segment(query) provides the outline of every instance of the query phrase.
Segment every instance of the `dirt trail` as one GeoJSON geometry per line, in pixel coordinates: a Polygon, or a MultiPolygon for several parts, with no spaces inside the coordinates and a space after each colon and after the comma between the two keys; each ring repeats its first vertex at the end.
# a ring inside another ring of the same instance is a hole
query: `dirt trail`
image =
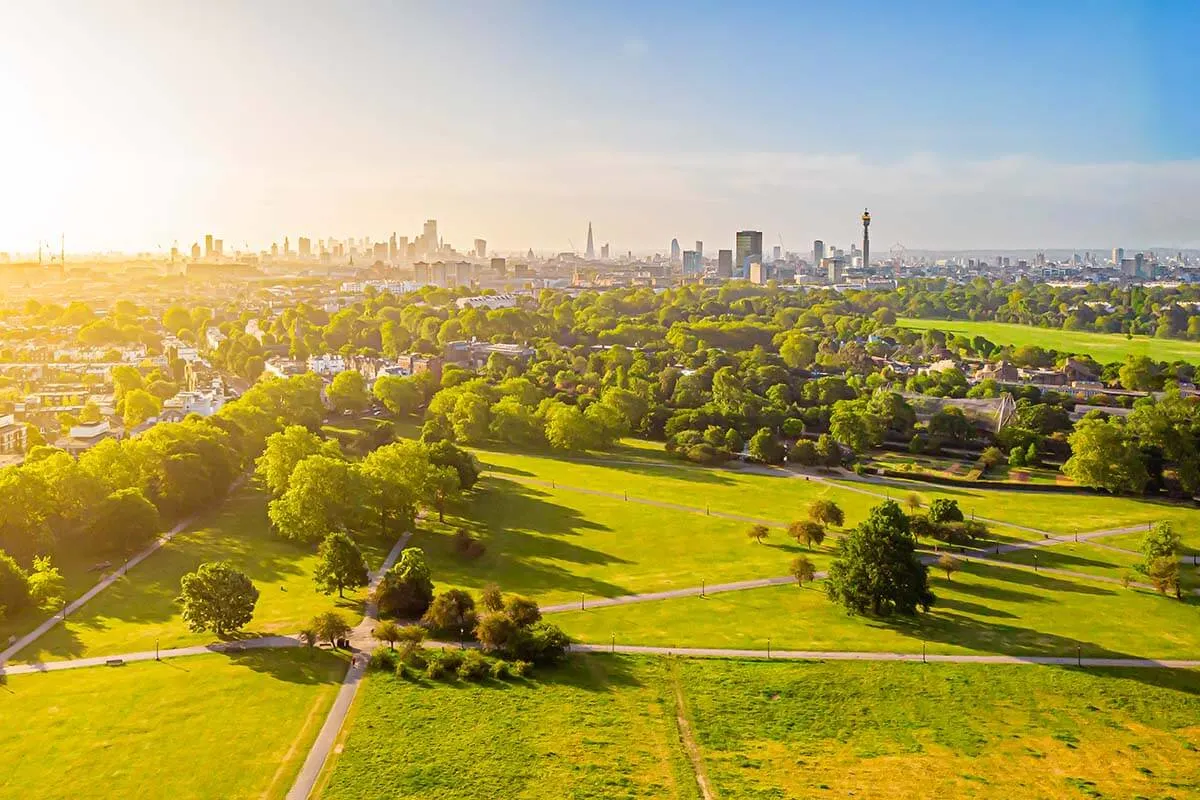
{"type": "Polygon", "coordinates": [[[705,772],[702,755],[699,748],[694,739],[687,716],[682,687],[677,671],[677,665],[672,664],[670,669],[671,679],[675,695],[677,723],[681,741],[690,759],[694,775],[703,800],[716,800],[716,794],[712,789],[705,772]]]}

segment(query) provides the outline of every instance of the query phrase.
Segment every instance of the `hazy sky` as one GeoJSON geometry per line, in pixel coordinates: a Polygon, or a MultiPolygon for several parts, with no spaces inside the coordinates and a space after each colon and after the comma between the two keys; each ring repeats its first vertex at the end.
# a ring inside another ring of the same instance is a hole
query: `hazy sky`
{"type": "Polygon", "coordinates": [[[69,249],[187,247],[209,230],[230,248],[296,237],[415,235],[426,217],[437,217],[446,240],[465,249],[477,235],[497,249],[583,250],[587,221],[616,250],[665,250],[671,238],[704,240],[707,253],[732,245],[737,228],[761,228],[766,242],[805,251],[814,237],[848,246],[863,206],[871,206],[875,246],[943,247],[1200,246],[1200,2],[869,2],[842,3],[456,2],[67,2],[44,1],[0,6],[0,250],[29,250],[65,230],[69,249]]]}

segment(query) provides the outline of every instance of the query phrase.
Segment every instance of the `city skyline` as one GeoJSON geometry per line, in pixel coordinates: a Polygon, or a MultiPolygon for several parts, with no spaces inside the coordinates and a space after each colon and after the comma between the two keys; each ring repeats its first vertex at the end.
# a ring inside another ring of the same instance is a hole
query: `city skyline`
{"type": "Polygon", "coordinates": [[[736,10],[618,3],[584,10],[539,3],[425,8],[367,3],[336,10],[315,4],[62,3],[0,10],[0,99],[13,124],[0,133],[0,251],[30,252],[65,233],[71,251],[187,248],[198,230],[225,230],[226,250],[248,241],[257,249],[288,231],[393,231],[399,220],[443,219],[445,239],[465,250],[478,237],[496,251],[565,251],[589,218],[615,252],[658,252],[671,237],[731,245],[731,232],[749,227],[791,242],[857,239],[856,210],[868,205],[878,217],[877,245],[898,241],[913,249],[1200,246],[1200,214],[1191,200],[1200,181],[1200,114],[1195,103],[1196,53],[1187,45],[1200,13],[1189,4],[941,4],[906,10],[873,1],[838,10],[755,3],[736,10]],[[743,16],[756,24],[745,46],[727,47],[730,26],[743,16]],[[197,58],[179,59],[177,42],[196,31],[197,58]],[[684,39],[708,56],[680,61],[673,44],[684,39]]]}

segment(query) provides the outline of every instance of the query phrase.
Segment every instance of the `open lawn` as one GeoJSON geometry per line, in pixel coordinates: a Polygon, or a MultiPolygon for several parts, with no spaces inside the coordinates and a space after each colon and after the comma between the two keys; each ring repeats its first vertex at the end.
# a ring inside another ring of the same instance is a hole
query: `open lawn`
{"type": "MultiPolygon", "coordinates": [[[[995,556],[988,556],[999,560],[1043,567],[1054,568],[1118,579],[1128,575],[1131,580],[1145,583],[1149,580],[1135,570],[1144,560],[1139,554],[1115,550],[1111,548],[1085,542],[1068,542],[1047,547],[1010,552],[995,556]]],[[[1181,580],[1186,591],[1200,584],[1200,575],[1189,556],[1182,561],[1181,580]]],[[[1108,537],[1102,537],[1095,542],[1108,544],[1108,537]]]]}
{"type": "MultiPolygon", "coordinates": [[[[841,479],[829,484],[781,470],[775,475],[700,467],[678,462],[659,464],[652,459],[627,464],[621,455],[596,455],[586,461],[550,455],[491,451],[475,451],[485,469],[516,480],[554,481],[559,484],[653,500],[777,521],[783,524],[804,516],[809,503],[816,498],[832,499],[844,509],[849,527],[864,518],[870,509],[888,497],[899,500],[915,492],[927,503],[940,496],[957,500],[964,513],[1061,534],[1119,527],[1165,519],[1182,524],[1200,523],[1200,510],[1175,504],[1120,497],[934,486],[913,481],[898,480],[876,484],[841,479]]],[[[1031,538],[1028,532],[1022,533],[1010,529],[997,531],[999,538],[1031,538]]]]}
{"type": "MultiPolygon", "coordinates": [[[[176,603],[181,577],[206,561],[229,560],[249,575],[261,593],[253,619],[246,629],[246,636],[295,632],[317,613],[335,608],[343,610],[350,619],[361,614],[364,592],[350,593],[343,599],[318,593],[312,578],[317,561],[315,546],[292,544],[270,532],[266,515],[267,494],[249,486],[236,492],[218,512],[177,537],[95,598],[63,624],[57,626],[17,656],[16,661],[52,660],[151,650],[157,641],[162,648],[208,643],[216,638],[211,634],[189,632],[182,619],[180,606],[176,603]]],[[[379,565],[391,544],[374,537],[359,541],[370,566],[379,565]]]]}
{"type": "Polygon", "coordinates": [[[881,663],[778,663],[684,660],[678,664],[692,728],[715,792],[723,799],[764,798],[854,797],[863,800],[921,800],[932,797],[977,798],[981,800],[1111,798],[1180,798],[1200,796],[1200,770],[1196,769],[1200,737],[1200,672],[1166,670],[1088,670],[1002,665],[936,665],[881,663]]]}
{"type": "MultiPolygon", "coordinates": [[[[1194,555],[1200,556],[1200,511],[1196,516],[1188,519],[1173,521],[1173,528],[1180,536],[1183,548],[1183,554],[1189,558],[1194,555]]],[[[1103,537],[1100,541],[1106,544],[1135,551],[1140,551],[1145,535],[1144,530],[1139,532],[1103,537]]]]}
{"type": "Polygon", "coordinates": [[[477,684],[404,681],[384,672],[370,675],[349,724],[351,731],[321,796],[326,799],[375,797],[459,800],[594,798],[697,798],[696,786],[675,726],[675,702],[666,680],[666,662],[615,657],[578,657],[558,668],[540,670],[528,680],[477,684]]]}
{"type": "Polygon", "coordinates": [[[1195,342],[1139,336],[1129,339],[1122,334],[1110,334],[1062,330],[998,322],[902,318],[897,321],[898,326],[921,330],[934,329],[973,337],[982,336],[997,345],[1037,346],[1065,353],[1089,355],[1101,363],[1122,362],[1129,355],[1148,356],[1157,361],[1186,361],[1200,364],[1200,342],[1195,342]]]}
{"type": "Polygon", "coordinates": [[[0,707],[9,723],[0,727],[0,795],[16,798],[282,798],[286,793],[331,704],[346,667],[345,661],[320,650],[252,650],[238,655],[208,655],[132,664],[118,668],[100,667],[9,677],[0,695],[0,707]]]}
{"type": "Polygon", "coordinates": [[[694,647],[765,649],[769,637],[771,649],[861,651],[921,652],[923,642],[931,653],[1073,656],[1079,651],[1085,656],[1172,658],[1200,658],[1200,599],[1181,601],[1138,590],[993,565],[969,563],[948,582],[944,574],[931,570],[931,583],[938,600],[929,614],[880,620],[850,615],[826,598],[821,581],[802,588],[791,585],[554,614],[551,618],[571,636],[583,642],[607,644],[613,636],[618,644],[694,647]]]}
{"type": "Polygon", "coordinates": [[[810,553],[775,528],[761,545],[747,538],[748,523],[586,494],[517,483],[493,472],[482,479],[464,507],[440,526],[433,515],[422,523],[411,544],[425,549],[435,581],[441,586],[456,586],[477,589],[494,580],[505,590],[529,595],[544,603],[577,601],[581,596],[604,597],[665,590],[786,574],[792,558],[804,551],[821,570],[828,561],[828,550],[810,553]],[[454,548],[451,534],[459,525],[471,531],[487,549],[482,556],[473,559],[462,556],[454,548]]]}

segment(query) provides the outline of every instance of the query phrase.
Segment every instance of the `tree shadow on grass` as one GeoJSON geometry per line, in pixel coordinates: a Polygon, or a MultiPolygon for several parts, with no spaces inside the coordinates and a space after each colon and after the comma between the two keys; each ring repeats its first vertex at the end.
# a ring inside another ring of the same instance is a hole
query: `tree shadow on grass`
{"type": "Polygon", "coordinates": [[[230,663],[269,675],[278,680],[295,683],[315,685],[340,683],[344,677],[348,664],[345,658],[317,648],[281,648],[277,649],[261,649],[227,652],[230,663]]]}
{"type": "Polygon", "coordinates": [[[1117,594],[1116,589],[1097,586],[1083,580],[1074,580],[1057,577],[1025,568],[1005,567],[994,564],[975,561],[969,563],[970,570],[981,577],[996,581],[1005,581],[1049,592],[1067,592],[1101,596],[1117,594]]]}

